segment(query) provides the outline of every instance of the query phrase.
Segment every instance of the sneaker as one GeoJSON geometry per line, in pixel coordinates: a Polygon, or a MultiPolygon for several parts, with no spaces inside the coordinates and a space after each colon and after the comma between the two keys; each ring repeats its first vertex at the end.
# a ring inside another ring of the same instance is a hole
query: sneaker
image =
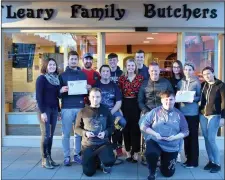
{"type": "Polygon", "coordinates": [[[178,153],[177,158],[177,162],[179,163],[183,162],[181,160],[181,155],[182,154],[178,153]]]}
{"type": "Polygon", "coordinates": [[[116,153],[118,157],[119,157],[123,156],[123,152],[121,147],[120,147],[116,149],[116,153]]]}
{"type": "Polygon", "coordinates": [[[199,166],[196,165],[186,164],[185,168],[190,168],[188,169],[194,168],[199,166]]]}
{"type": "Polygon", "coordinates": [[[204,170],[211,170],[211,168],[212,168],[214,164],[213,164],[210,160],[204,168],[204,170]]]}
{"type": "Polygon", "coordinates": [[[103,173],[107,174],[111,173],[111,167],[103,167],[103,173]]]}
{"type": "Polygon", "coordinates": [[[82,164],[82,160],[80,155],[74,155],[74,162],[78,164],[82,164]]]}
{"type": "Polygon", "coordinates": [[[185,162],[181,165],[184,167],[186,167],[188,163],[188,161],[185,162]]]}
{"type": "Polygon", "coordinates": [[[137,163],[138,161],[138,153],[134,153],[134,155],[132,157],[132,161],[133,163],[137,163]]]}
{"type": "Polygon", "coordinates": [[[213,164],[213,166],[210,171],[210,173],[217,173],[221,170],[221,166],[217,165],[218,164],[213,164]]]}
{"type": "Polygon", "coordinates": [[[64,166],[71,166],[70,157],[66,157],[64,160],[64,166]]]}
{"type": "Polygon", "coordinates": [[[156,175],[155,174],[153,175],[150,174],[147,179],[148,180],[155,180],[156,179],[156,175]]]}
{"type": "Polygon", "coordinates": [[[127,151],[126,150],[126,154],[127,158],[126,156],[126,161],[130,162],[131,161],[132,161],[131,153],[127,151]]]}

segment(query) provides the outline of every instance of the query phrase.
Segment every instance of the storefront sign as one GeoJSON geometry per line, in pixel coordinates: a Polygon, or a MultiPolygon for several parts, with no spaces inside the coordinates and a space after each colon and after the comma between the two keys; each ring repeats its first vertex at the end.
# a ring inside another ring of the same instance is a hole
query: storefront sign
{"type": "Polygon", "coordinates": [[[211,3],[207,2],[203,4],[201,3],[190,3],[174,2],[156,3],[125,2],[109,3],[105,4],[101,2],[96,2],[92,4],[88,3],[58,2],[50,3],[40,3],[36,2],[30,3],[21,2],[21,3],[2,4],[3,27],[14,27],[19,24],[22,27],[39,27],[43,25],[45,27],[67,27],[65,26],[74,27],[97,27],[101,25],[103,27],[122,27],[147,27],[151,26],[156,27],[190,27],[188,26],[197,27],[210,27],[219,27],[224,26],[224,7],[222,2],[211,3]]]}
{"type": "MultiPolygon", "coordinates": [[[[187,21],[191,18],[189,17],[198,18],[216,18],[217,16],[217,11],[216,9],[204,8],[200,8],[190,9],[187,4],[185,4],[180,8],[173,8],[170,6],[163,8],[158,8],[153,4],[143,4],[144,6],[144,17],[149,18],[159,17],[160,18],[169,18],[173,17],[178,18],[183,18],[187,20],[187,21]]],[[[124,16],[126,12],[126,9],[124,9],[116,8],[116,4],[105,5],[105,7],[103,8],[94,8],[88,9],[83,6],[79,4],[76,4],[71,6],[71,18],[78,18],[78,14],[80,14],[80,17],[85,18],[98,18],[98,20],[101,20],[105,18],[114,18],[117,22],[117,20],[121,20],[124,16]]],[[[12,5],[6,5],[7,10],[7,14],[6,18],[16,19],[17,18],[41,18],[44,20],[50,20],[53,16],[53,15],[56,10],[54,9],[29,9],[21,8],[16,11],[12,11],[12,5]]],[[[4,8],[4,6],[1,7],[4,8]]]]}

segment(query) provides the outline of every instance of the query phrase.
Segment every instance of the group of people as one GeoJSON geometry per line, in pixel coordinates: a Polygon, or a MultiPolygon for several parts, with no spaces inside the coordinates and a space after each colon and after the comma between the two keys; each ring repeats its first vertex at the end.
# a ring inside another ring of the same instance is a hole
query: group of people
{"type": "Polygon", "coordinates": [[[135,53],[135,58],[126,60],[124,73],[118,66],[118,55],[114,53],[108,55],[108,65],[102,65],[98,72],[92,69],[93,57],[91,53],[84,54],[83,59],[83,68],[79,68],[79,55],[75,50],[68,53],[68,66],[62,74],[58,75],[58,67],[56,61],[51,58],[45,61],[41,70],[42,75],[39,76],[36,82],[36,97],[40,113],[40,125],[42,137],[41,144],[42,166],[46,168],[51,169],[58,165],[51,157],[52,142],[55,129],[57,123],[57,119],[62,121],[62,143],[64,155],[64,166],[71,166],[70,139],[72,129],[74,133],[74,146],[73,161],[82,165],[84,174],[91,176],[95,174],[97,168],[101,168],[104,173],[110,173],[111,169],[115,162],[117,157],[123,155],[122,146],[124,141],[126,161],[134,163],[138,162],[138,154],[140,151],[142,133],[146,146],[145,155],[149,173],[148,180],[154,180],[156,176],[157,161],[161,160],[160,170],[164,176],[169,177],[174,174],[176,162],[179,161],[179,154],[182,150],[184,138],[184,148],[187,161],[183,163],[183,167],[190,168],[198,167],[199,161],[198,129],[200,124],[204,138],[209,161],[204,169],[214,173],[220,171],[220,157],[218,148],[216,144],[216,138],[219,127],[224,124],[225,108],[225,84],[221,81],[215,78],[214,71],[211,67],[205,67],[202,71],[205,82],[201,84],[199,80],[195,75],[195,68],[193,64],[188,62],[184,64],[184,70],[181,62],[177,60],[172,63],[172,74],[170,79],[160,77],[160,66],[155,62],[150,63],[149,67],[144,66],[145,53],[141,49],[135,53]],[[68,95],[68,81],[78,81],[86,79],[88,94],[68,95]],[[195,91],[194,101],[175,103],[176,91],[195,91]],[[61,99],[61,107],[58,100],[61,99]]]}

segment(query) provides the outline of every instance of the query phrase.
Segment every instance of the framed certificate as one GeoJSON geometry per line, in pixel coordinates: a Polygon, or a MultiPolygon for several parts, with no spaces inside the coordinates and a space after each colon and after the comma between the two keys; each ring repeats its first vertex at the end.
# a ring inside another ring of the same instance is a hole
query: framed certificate
{"type": "Polygon", "coordinates": [[[176,102],[193,102],[194,100],[194,98],[196,91],[177,91],[175,99],[176,99],[176,102]]]}
{"type": "Polygon", "coordinates": [[[68,81],[68,95],[75,95],[88,94],[87,87],[87,81],[85,80],[80,80],[76,81],[68,81]]]}

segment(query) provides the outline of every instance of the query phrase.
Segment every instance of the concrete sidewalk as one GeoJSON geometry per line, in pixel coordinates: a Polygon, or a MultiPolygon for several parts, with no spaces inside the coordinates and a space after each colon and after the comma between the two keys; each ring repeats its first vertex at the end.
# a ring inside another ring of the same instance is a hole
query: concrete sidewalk
{"type": "MultiPolygon", "coordinates": [[[[130,179],[146,179],[148,174],[147,168],[139,163],[134,164],[126,162],[123,164],[114,166],[112,170],[111,174],[105,174],[98,170],[94,176],[90,178],[86,176],[82,173],[82,168],[80,165],[74,164],[70,167],[65,167],[62,165],[52,170],[48,170],[41,167],[40,161],[41,161],[39,148],[33,148],[11,147],[2,147],[2,179],[83,179],[115,179],[119,180],[130,179]]],[[[156,179],[183,179],[197,180],[210,179],[215,180],[220,179],[224,179],[224,151],[220,151],[221,159],[221,172],[213,174],[203,170],[204,165],[208,162],[207,156],[205,151],[200,151],[200,164],[198,168],[191,169],[187,169],[183,168],[180,164],[177,164],[176,169],[175,175],[170,178],[161,177],[163,176],[158,172],[156,179]]],[[[54,148],[52,151],[52,155],[53,159],[57,162],[62,163],[63,157],[62,149],[54,148]]]]}

